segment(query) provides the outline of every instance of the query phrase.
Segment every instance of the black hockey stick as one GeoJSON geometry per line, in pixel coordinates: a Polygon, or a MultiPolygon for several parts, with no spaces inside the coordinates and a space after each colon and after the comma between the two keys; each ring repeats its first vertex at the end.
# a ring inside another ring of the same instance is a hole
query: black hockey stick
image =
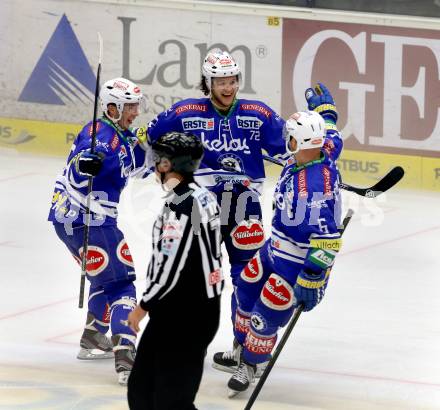
{"type": "MultiPolygon", "coordinates": [[[[250,410],[257,398],[259,393],[261,390],[275,363],[290,335],[298,320],[300,316],[303,311],[304,305],[299,305],[294,314],[289,322],[287,327],[280,341],[277,346],[273,355],[257,384],[248,401],[244,410],[250,410]]],[[[352,217],[354,213],[353,209],[349,209],[343,221],[343,224],[340,230],[341,237],[342,236],[352,217]]]]}
{"type": "MultiPolygon", "coordinates": [[[[89,236],[90,216],[90,205],[93,183],[93,176],[88,176],[88,185],[86,201],[86,219],[84,229],[81,270],[79,301],[78,307],[83,309],[85,282],[89,236]]],[[[91,153],[95,153],[96,141],[97,111],[100,86],[100,81],[101,67],[103,48],[103,41],[100,33],[98,31],[99,53],[99,58],[97,72],[94,102],[94,109],[92,126],[91,147],[91,153]]]]}
{"type": "MultiPolygon", "coordinates": [[[[374,198],[385,192],[391,188],[399,182],[403,178],[404,174],[404,170],[401,166],[397,166],[393,168],[375,184],[373,186],[365,188],[357,187],[341,182],[339,185],[340,188],[357,194],[369,198],[374,198]]],[[[283,162],[279,160],[263,154],[263,158],[267,161],[275,164],[280,166],[284,166],[283,162]]]]}

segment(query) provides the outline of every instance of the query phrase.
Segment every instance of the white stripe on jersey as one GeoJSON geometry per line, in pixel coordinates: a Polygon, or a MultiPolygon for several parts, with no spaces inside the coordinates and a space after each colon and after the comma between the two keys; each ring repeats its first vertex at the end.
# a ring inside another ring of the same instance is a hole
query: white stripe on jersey
{"type": "Polygon", "coordinates": [[[279,252],[276,248],[271,247],[271,250],[274,256],[291,261],[296,263],[303,264],[304,264],[304,258],[301,259],[287,254],[283,252],[279,252]]]}
{"type": "Polygon", "coordinates": [[[298,242],[284,234],[283,232],[279,231],[273,227],[272,228],[272,234],[273,234],[282,239],[290,242],[297,247],[301,249],[306,249],[306,250],[311,246],[309,245],[311,244],[307,243],[298,242]]]}
{"type": "MultiPolygon", "coordinates": [[[[271,240],[276,242],[276,246],[275,249],[282,251],[289,255],[293,257],[296,257],[304,259],[306,256],[309,248],[301,248],[299,247],[295,244],[278,236],[275,232],[271,232],[273,233],[271,240]]],[[[274,246],[271,247],[274,248],[274,246]]]]}

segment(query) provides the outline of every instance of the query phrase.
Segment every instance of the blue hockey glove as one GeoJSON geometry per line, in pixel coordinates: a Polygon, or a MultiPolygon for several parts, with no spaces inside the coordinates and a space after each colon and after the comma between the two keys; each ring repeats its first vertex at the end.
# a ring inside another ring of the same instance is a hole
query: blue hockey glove
{"type": "Polygon", "coordinates": [[[85,151],[80,154],[77,160],[77,168],[79,173],[83,175],[90,176],[96,176],[100,171],[102,167],[102,163],[105,156],[101,153],[92,154],[90,151],[85,151]]]}
{"type": "Polygon", "coordinates": [[[330,92],[324,84],[318,83],[314,89],[310,88],[306,89],[305,93],[305,97],[307,101],[308,105],[308,109],[320,113],[324,120],[336,124],[338,117],[338,115],[334,100],[330,92]]]}
{"type": "Polygon", "coordinates": [[[324,296],[328,281],[328,277],[326,277],[326,273],[324,270],[319,274],[318,274],[311,271],[307,272],[302,269],[297,278],[296,284],[294,286],[294,295],[296,299],[295,308],[302,304],[304,305],[304,311],[310,311],[321,301],[324,296]]]}

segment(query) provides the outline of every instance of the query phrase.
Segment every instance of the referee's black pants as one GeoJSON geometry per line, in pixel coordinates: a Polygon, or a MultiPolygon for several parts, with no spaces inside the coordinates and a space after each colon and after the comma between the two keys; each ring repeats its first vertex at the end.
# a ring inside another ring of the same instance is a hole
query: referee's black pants
{"type": "Polygon", "coordinates": [[[130,410],[197,410],[194,401],[202,378],[205,353],[209,344],[213,339],[218,328],[220,315],[220,297],[202,303],[195,309],[188,309],[188,306],[183,305],[168,314],[164,312],[156,312],[152,314],[139,343],[134,365],[128,381],[128,402],[130,410]]]}

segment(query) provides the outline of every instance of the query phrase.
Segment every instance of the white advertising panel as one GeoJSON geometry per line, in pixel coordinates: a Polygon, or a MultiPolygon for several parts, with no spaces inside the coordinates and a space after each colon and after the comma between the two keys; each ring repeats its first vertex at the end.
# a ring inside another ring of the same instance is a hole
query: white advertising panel
{"type": "Polygon", "coordinates": [[[3,117],[10,117],[73,123],[82,123],[92,116],[98,52],[97,32],[101,33],[104,40],[102,80],[123,76],[136,82],[147,96],[150,109],[144,118],[150,119],[179,99],[203,96],[198,89],[201,63],[208,50],[217,47],[228,49],[239,63],[243,71],[241,98],[262,99],[276,110],[280,108],[281,43],[281,25],[269,24],[266,16],[222,14],[205,11],[179,10],[168,8],[126,5],[116,5],[70,1],[47,1],[19,2],[3,0],[2,5],[0,37],[2,60],[7,63],[0,66],[0,77],[4,90],[0,104],[3,117]]]}

